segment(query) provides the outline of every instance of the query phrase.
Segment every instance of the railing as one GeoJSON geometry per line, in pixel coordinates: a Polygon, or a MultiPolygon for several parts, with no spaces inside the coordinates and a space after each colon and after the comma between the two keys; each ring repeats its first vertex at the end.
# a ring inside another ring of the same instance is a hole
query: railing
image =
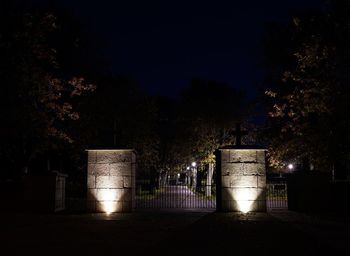
{"type": "Polygon", "coordinates": [[[216,201],[215,197],[216,193],[216,189],[215,185],[211,186],[199,185],[201,186],[192,187],[182,184],[163,184],[158,186],[142,183],[137,182],[136,189],[136,209],[143,209],[147,208],[160,209],[167,209],[171,208],[184,209],[216,209],[216,201]]]}
{"type": "Polygon", "coordinates": [[[272,181],[268,181],[267,184],[267,208],[269,211],[276,210],[287,210],[288,208],[287,186],[287,182],[284,180],[277,181],[276,180],[272,181]]]}

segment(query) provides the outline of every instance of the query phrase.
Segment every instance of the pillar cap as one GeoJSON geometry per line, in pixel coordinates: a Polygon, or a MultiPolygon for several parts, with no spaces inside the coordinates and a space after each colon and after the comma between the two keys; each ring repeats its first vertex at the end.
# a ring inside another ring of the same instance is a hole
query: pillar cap
{"type": "Polygon", "coordinates": [[[115,151],[113,152],[118,151],[122,151],[120,152],[125,151],[131,151],[135,153],[136,153],[136,150],[134,149],[114,149],[110,148],[112,149],[104,148],[106,149],[86,149],[84,150],[88,152],[91,151],[113,151],[111,152],[115,151]]]}
{"type": "Polygon", "coordinates": [[[228,150],[232,149],[241,150],[253,150],[262,151],[266,151],[268,150],[264,147],[257,145],[238,145],[240,146],[234,145],[226,145],[228,146],[221,147],[217,150],[228,150]]]}

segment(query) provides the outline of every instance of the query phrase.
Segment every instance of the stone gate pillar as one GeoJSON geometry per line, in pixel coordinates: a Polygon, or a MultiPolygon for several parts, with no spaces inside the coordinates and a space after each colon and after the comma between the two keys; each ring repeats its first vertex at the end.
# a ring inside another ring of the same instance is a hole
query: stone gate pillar
{"type": "Polygon", "coordinates": [[[134,209],[135,195],[135,183],[136,155],[134,150],[124,149],[112,150],[88,150],[87,187],[87,207],[89,211],[96,212],[104,212],[108,213],[117,212],[130,212],[134,209]]]}
{"type": "Polygon", "coordinates": [[[235,148],[235,147],[219,149],[216,154],[217,168],[217,181],[218,185],[217,198],[217,207],[219,211],[229,212],[234,211],[238,211],[246,213],[251,211],[256,212],[266,212],[266,176],[265,149],[250,148],[242,146],[235,148]]]}

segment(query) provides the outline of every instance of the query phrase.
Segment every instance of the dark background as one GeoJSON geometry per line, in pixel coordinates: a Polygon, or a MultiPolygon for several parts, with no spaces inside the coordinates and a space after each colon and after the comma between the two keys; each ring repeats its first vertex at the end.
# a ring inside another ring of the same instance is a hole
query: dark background
{"type": "Polygon", "coordinates": [[[321,6],[321,0],[251,1],[112,1],[54,0],[48,1],[39,0],[35,1],[4,1],[4,3],[20,8],[48,8],[61,9],[76,19],[89,36],[89,40],[94,37],[95,49],[100,59],[96,62],[96,68],[107,70],[114,75],[123,75],[137,80],[149,93],[170,96],[174,96],[194,78],[214,80],[247,90],[248,99],[256,96],[256,88],[261,82],[263,78],[263,69],[261,64],[262,40],[266,24],[273,22],[287,22],[295,12],[321,6]]]}

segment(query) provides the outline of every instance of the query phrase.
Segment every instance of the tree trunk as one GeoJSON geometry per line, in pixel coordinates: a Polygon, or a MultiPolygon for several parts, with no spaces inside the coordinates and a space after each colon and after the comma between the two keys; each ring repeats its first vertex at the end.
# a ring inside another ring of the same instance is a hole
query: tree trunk
{"type": "Polygon", "coordinates": [[[197,169],[198,168],[194,167],[192,169],[192,188],[196,188],[197,186],[197,169]]]}
{"type": "Polygon", "coordinates": [[[214,167],[213,163],[209,163],[207,175],[206,186],[206,195],[207,197],[211,197],[211,192],[212,180],[214,167]]]}

